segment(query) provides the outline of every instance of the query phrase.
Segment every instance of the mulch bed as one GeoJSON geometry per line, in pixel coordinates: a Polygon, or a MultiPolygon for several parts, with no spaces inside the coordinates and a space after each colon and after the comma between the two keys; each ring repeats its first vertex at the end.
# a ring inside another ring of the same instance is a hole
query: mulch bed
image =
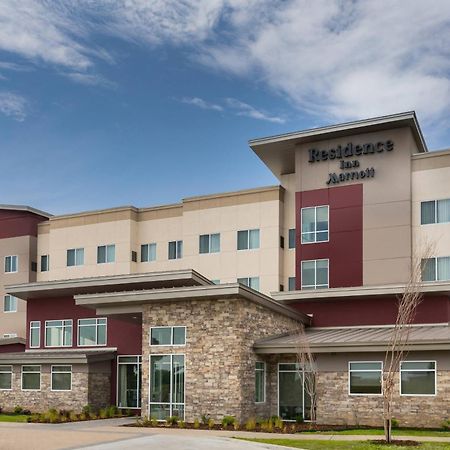
{"type": "Polygon", "coordinates": [[[371,443],[379,445],[394,446],[407,446],[416,447],[421,445],[421,443],[417,441],[409,440],[392,440],[389,444],[387,441],[383,440],[372,440],[371,443]]]}

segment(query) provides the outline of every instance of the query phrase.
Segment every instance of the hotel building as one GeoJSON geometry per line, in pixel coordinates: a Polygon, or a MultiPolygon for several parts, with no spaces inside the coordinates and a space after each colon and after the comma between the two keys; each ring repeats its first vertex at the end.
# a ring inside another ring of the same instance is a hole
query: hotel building
{"type": "MultiPolygon", "coordinates": [[[[450,414],[450,150],[428,151],[414,112],[410,112],[249,141],[250,147],[279,180],[279,185],[236,192],[188,198],[176,204],[145,208],[125,207],[55,216],[27,208],[1,207],[4,214],[26,214],[34,220],[24,245],[0,241],[6,271],[16,256],[21,264],[14,279],[1,274],[5,295],[4,309],[13,301],[26,306],[26,321],[19,311],[16,329],[8,331],[26,340],[24,351],[11,341],[0,344],[0,406],[6,409],[19,405],[36,411],[51,407],[77,410],[87,403],[97,407],[113,404],[161,419],[175,414],[190,422],[206,413],[216,420],[231,414],[242,422],[250,417],[278,415],[287,420],[311,417],[311,402],[303,383],[308,374],[297,362],[302,326],[316,359],[316,415],[318,423],[380,425],[382,414],[381,382],[385,355],[396,319],[398,300],[411,278],[411,266],[422,259],[422,299],[411,327],[407,356],[397,369],[394,415],[402,426],[439,426],[450,414]]],[[[8,327],[3,313],[0,324],[3,334],[8,327]]],[[[2,229],[8,226],[1,221],[1,236],[12,238],[2,229]]]]}

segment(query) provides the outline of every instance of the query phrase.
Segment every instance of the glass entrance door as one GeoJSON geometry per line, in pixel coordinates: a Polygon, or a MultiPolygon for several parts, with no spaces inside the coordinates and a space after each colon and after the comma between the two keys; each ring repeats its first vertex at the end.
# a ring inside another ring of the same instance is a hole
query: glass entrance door
{"type": "Polygon", "coordinates": [[[118,356],[118,375],[117,384],[118,388],[117,399],[117,404],[119,408],[136,409],[141,407],[141,356],[118,356]]]}

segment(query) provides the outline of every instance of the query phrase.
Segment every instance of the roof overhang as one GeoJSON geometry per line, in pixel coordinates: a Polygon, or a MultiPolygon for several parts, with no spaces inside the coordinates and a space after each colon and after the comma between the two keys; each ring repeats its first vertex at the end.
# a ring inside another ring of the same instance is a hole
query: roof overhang
{"type": "Polygon", "coordinates": [[[137,290],[142,289],[158,289],[184,286],[205,285],[210,285],[213,283],[202,275],[193,270],[176,270],[174,271],[166,271],[127,275],[104,276],[98,277],[42,282],[37,282],[14,285],[9,285],[5,287],[6,292],[24,300],[39,298],[43,298],[71,296],[83,294],[137,290]]]}
{"type": "Polygon", "coordinates": [[[320,141],[328,139],[335,139],[367,133],[406,127],[410,127],[419,152],[420,153],[429,151],[428,150],[414,111],[339,124],[262,138],[250,140],[249,145],[256,154],[269,168],[278,179],[282,175],[295,172],[295,150],[298,145],[320,141]]]}
{"type": "MultiPolygon", "coordinates": [[[[389,297],[401,295],[405,292],[406,284],[396,284],[394,285],[366,286],[360,287],[331,288],[327,289],[307,290],[303,290],[283,292],[275,292],[270,295],[276,300],[284,303],[310,301],[338,300],[359,299],[369,299],[375,297],[389,297]]],[[[450,296],[450,282],[432,282],[428,283],[422,283],[419,290],[425,295],[441,295],[450,296]]]]}
{"type": "Polygon", "coordinates": [[[0,341],[0,346],[13,345],[19,344],[24,345],[25,345],[26,341],[24,338],[18,337],[12,337],[10,338],[1,338],[0,341]]]}
{"type": "Polygon", "coordinates": [[[26,205],[16,205],[0,204],[0,210],[9,210],[16,211],[27,212],[47,218],[48,218],[52,217],[52,214],[43,211],[26,205]]]}
{"type": "Polygon", "coordinates": [[[241,298],[249,300],[275,312],[291,318],[308,325],[311,323],[311,318],[307,315],[282,304],[263,294],[238,283],[231,284],[211,285],[180,287],[181,288],[159,289],[95,294],[75,295],[75,301],[76,305],[95,309],[97,315],[109,315],[120,314],[141,313],[143,306],[151,303],[172,302],[194,300],[232,299],[241,298]]]}
{"type": "Polygon", "coordinates": [[[0,353],[0,364],[86,364],[104,361],[108,361],[114,359],[117,348],[105,348],[101,350],[96,349],[91,351],[87,350],[80,350],[76,349],[72,350],[28,350],[24,352],[8,353],[0,353]]]}

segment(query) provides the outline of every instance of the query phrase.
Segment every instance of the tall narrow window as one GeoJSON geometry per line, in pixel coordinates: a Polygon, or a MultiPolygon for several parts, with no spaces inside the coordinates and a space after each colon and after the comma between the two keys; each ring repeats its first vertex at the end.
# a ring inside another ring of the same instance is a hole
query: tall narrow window
{"type": "Polygon", "coordinates": [[[68,347],[72,346],[72,319],[68,320],[53,320],[45,322],[45,347],[68,347]]]}
{"type": "Polygon", "coordinates": [[[49,270],[49,255],[41,255],[41,272],[45,272],[49,270]]]}
{"type": "Polygon", "coordinates": [[[260,245],[260,229],[252,229],[250,230],[242,230],[238,231],[237,236],[237,250],[259,249],[260,245]]]}
{"type": "Polygon", "coordinates": [[[41,390],[41,365],[23,365],[22,368],[22,390],[41,390]]]}
{"type": "Polygon", "coordinates": [[[289,277],[288,280],[288,289],[289,291],[293,291],[296,290],[296,282],[295,277],[289,277]]]}
{"type": "Polygon", "coordinates": [[[17,312],[17,298],[11,295],[5,295],[4,298],[4,306],[3,311],[7,313],[10,313],[17,312]]]}
{"type": "Polygon", "coordinates": [[[133,409],[141,407],[141,386],[142,382],[141,355],[135,356],[118,356],[118,391],[117,406],[120,408],[128,408],[133,409]]]}
{"type": "Polygon", "coordinates": [[[199,253],[202,254],[211,253],[215,253],[220,252],[220,236],[219,232],[214,234],[199,235],[199,253]]]}
{"type": "Polygon", "coordinates": [[[156,259],[156,243],[152,243],[148,244],[145,244],[141,245],[141,262],[148,262],[155,261],[156,259]]]}
{"type": "Polygon", "coordinates": [[[77,248],[75,249],[68,249],[67,252],[67,265],[68,267],[73,266],[77,266],[84,265],[84,248],[77,248]]]}
{"type": "Polygon", "coordinates": [[[301,261],[301,283],[302,289],[321,289],[328,288],[328,276],[329,262],[327,258],[323,260],[317,260],[301,261]]]}
{"type": "Polygon", "coordinates": [[[115,244],[99,246],[97,246],[97,262],[98,264],[107,263],[111,263],[115,262],[115,244]]]}
{"type": "Polygon", "coordinates": [[[168,244],[168,259],[170,260],[177,259],[181,259],[183,254],[183,241],[179,240],[180,241],[170,241],[168,244]]]}
{"type": "Polygon", "coordinates": [[[289,249],[294,249],[295,247],[296,234],[296,230],[294,229],[289,229],[289,249]]]}
{"type": "Polygon", "coordinates": [[[265,362],[256,362],[255,371],[255,403],[261,403],[265,402],[266,381],[266,377],[265,362]]]}
{"type": "Polygon", "coordinates": [[[51,391],[72,391],[72,366],[68,365],[55,365],[51,367],[51,391]]]}
{"type": "Polygon", "coordinates": [[[302,208],[301,213],[301,236],[302,244],[309,243],[325,242],[329,240],[329,206],[317,206],[313,207],[302,208]]]}
{"type": "Polygon", "coordinates": [[[39,348],[40,346],[40,328],[41,324],[40,321],[30,321],[30,325],[29,344],[30,348],[39,348]]]}
{"type": "Polygon", "coordinates": [[[93,318],[91,319],[78,319],[78,346],[102,346],[106,345],[107,339],[107,318],[93,318]]]}
{"type": "Polygon", "coordinates": [[[436,257],[430,258],[422,259],[421,263],[422,267],[422,281],[446,281],[450,280],[450,257],[436,257]]]}
{"type": "Polygon", "coordinates": [[[176,416],[184,420],[185,392],[184,394],[185,375],[185,364],[184,355],[175,354],[171,355],[150,355],[150,416],[159,420],[163,420],[170,416],[176,416]]]}
{"type": "Polygon", "coordinates": [[[11,390],[12,388],[12,376],[13,372],[12,370],[12,366],[8,365],[0,365],[0,390],[11,390]]]}
{"type": "Polygon", "coordinates": [[[402,361],[400,365],[400,387],[401,395],[436,395],[436,361],[402,361]]]}
{"type": "Polygon", "coordinates": [[[243,277],[237,279],[237,282],[249,287],[255,290],[259,290],[260,286],[259,277],[243,277]]]}
{"type": "Polygon", "coordinates": [[[5,273],[14,273],[18,271],[18,257],[17,255],[13,255],[11,256],[6,256],[5,259],[5,264],[4,269],[5,267],[5,273]]]}
{"type": "Polygon", "coordinates": [[[349,394],[361,395],[376,394],[381,394],[382,384],[382,362],[349,362],[349,394]]]}

